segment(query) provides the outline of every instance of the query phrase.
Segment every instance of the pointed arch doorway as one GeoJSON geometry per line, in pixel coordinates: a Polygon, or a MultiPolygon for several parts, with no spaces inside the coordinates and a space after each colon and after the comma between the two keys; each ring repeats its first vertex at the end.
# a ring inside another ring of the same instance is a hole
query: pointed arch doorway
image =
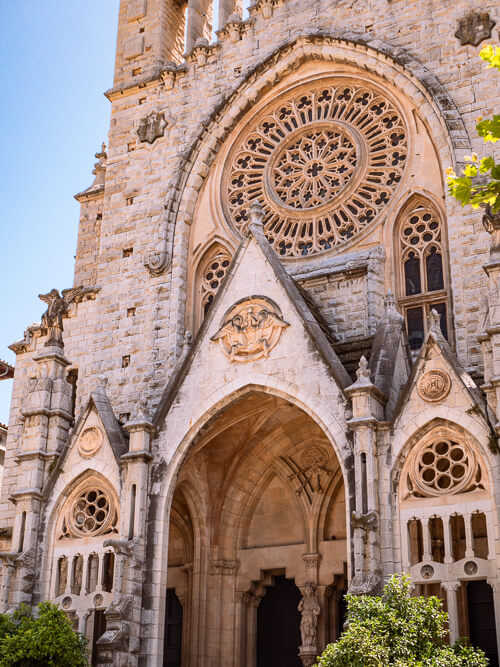
{"type": "Polygon", "coordinates": [[[236,667],[265,667],[269,664],[301,665],[298,655],[300,643],[299,588],[311,581],[321,609],[316,636],[318,653],[337,636],[341,596],[334,593],[344,589],[347,557],[345,492],[342,472],[332,444],[314,419],[292,403],[262,391],[251,390],[230,404],[203,429],[193,443],[178,475],[170,512],[167,588],[173,589],[182,606],[182,666],[215,664],[236,667]],[[273,637],[288,657],[286,663],[271,660],[273,637]]]}

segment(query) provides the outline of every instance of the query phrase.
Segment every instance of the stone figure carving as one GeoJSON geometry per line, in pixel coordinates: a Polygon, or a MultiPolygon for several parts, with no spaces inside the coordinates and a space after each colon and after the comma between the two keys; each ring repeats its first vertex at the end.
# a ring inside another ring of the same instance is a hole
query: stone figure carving
{"type": "Polygon", "coordinates": [[[62,320],[63,316],[68,310],[69,306],[76,298],[84,293],[84,288],[79,287],[63,290],[61,295],[57,289],[52,289],[48,294],[39,294],[39,298],[49,306],[43,314],[41,320],[42,327],[48,331],[48,336],[47,345],[63,345],[62,333],[63,329],[63,324],[62,320]]]}
{"type": "Polygon", "coordinates": [[[318,617],[320,613],[320,606],[317,598],[315,594],[315,589],[314,585],[310,583],[306,583],[304,590],[303,596],[297,608],[301,614],[301,620],[300,625],[302,644],[304,646],[315,646],[317,639],[317,629],[318,617]]]}
{"type": "Polygon", "coordinates": [[[278,342],[283,328],[290,326],[282,318],[278,307],[265,297],[253,297],[236,304],[227,312],[221,327],[211,340],[218,341],[224,353],[231,361],[251,361],[268,356],[270,351],[278,342]]]}
{"type": "Polygon", "coordinates": [[[149,115],[141,119],[137,132],[139,138],[141,142],[147,142],[151,144],[158,138],[163,136],[164,130],[167,125],[164,114],[153,110],[149,115]]]}
{"type": "Polygon", "coordinates": [[[496,22],[491,20],[488,12],[471,12],[466,16],[458,21],[458,29],[454,35],[460,40],[461,45],[465,45],[469,44],[475,46],[479,45],[482,41],[491,37],[491,32],[496,22]]]}

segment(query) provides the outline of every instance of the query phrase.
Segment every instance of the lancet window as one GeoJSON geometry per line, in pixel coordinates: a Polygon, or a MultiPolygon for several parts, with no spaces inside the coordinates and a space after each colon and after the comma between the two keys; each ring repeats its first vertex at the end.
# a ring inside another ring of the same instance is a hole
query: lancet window
{"type": "Polygon", "coordinates": [[[200,292],[200,299],[201,321],[205,317],[212,302],[222,282],[226,275],[232,260],[231,256],[228,251],[221,247],[216,248],[218,249],[212,251],[206,259],[201,264],[201,271],[199,272],[200,292]]]}
{"type": "Polygon", "coordinates": [[[410,348],[417,351],[422,344],[426,331],[426,325],[430,311],[434,309],[439,313],[442,333],[448,338],[449,325],[447,277],[444,248],[442,224],[436,211],[427,203],[422,202],[403,213],[397,230],[399,256],[401,257],[399,291],[400,295],[399,304],[405,316],[410,348]]]}

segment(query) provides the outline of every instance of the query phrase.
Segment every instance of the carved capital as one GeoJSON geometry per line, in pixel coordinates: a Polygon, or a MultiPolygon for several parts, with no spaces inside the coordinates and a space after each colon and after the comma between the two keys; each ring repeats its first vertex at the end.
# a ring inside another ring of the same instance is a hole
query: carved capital
{"type": "Polygon", "coordinates": [[[209,563],[209,570],[210,574],[214,575],[218,574],[225,575],[229,575],[236,574],[239,567],[240,563],[239,561],[214,560],[209,563]]]}
{"type": "Polygon", "coordinates": [[[377,530],[378,526],[378,515],[376,511],[372,511],[365,513],[360,513],[353,511],[351,517],[351,521],[353,529],[361,529],[366,531],[373,530],[377,530]]]}

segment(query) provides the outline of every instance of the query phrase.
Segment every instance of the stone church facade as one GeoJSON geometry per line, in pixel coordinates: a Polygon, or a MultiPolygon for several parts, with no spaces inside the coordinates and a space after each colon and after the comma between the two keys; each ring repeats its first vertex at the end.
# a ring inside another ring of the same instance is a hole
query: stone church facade
{"type": "Polygon", "coordinates": [[[41,295],[48,309],[13,347],[17,357],[0,508],[1,609],[55,599],[90,640],[93,664],[219,667],[307,666],[343,630],[345,592],[377,593],[391,573],[408,572],[416,593],[441,596],[450,616],[450,638],[469,636],[497,664],[500,641],[500,460],[498,455],[500,380],[500,220],[487,212],[462,209],[446,195],[445,168],[461,169],[466,155],[483,148],[475,133],[476,117],[492,115],[500,84],[477,58],[478,43],[497,39],[498,4],[487,0],[445,2],[256,0],[243,16],[242,0],[219,0],[217,40],[211,42],[213,9],[210,0],[121,0],[119,25],[108,144],[97,153],[94,184],[76,196],[81,206],[74,287],[41,295]]]}

